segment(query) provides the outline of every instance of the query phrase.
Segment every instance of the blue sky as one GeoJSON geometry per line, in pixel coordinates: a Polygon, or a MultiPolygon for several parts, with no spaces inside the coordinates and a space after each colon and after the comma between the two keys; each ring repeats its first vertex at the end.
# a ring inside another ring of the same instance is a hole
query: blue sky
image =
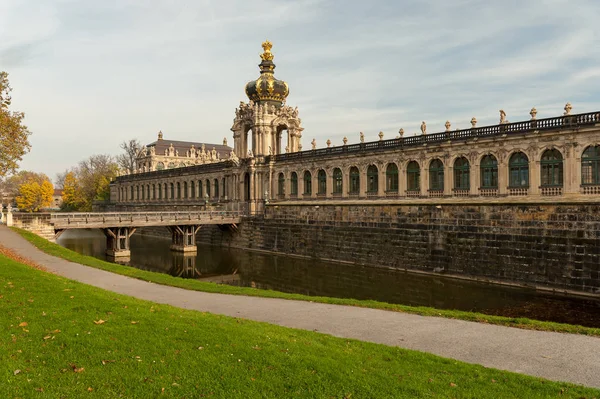
{"type": "Polygon", "coordinates": [[[298,106],[304,127],[303,144],[306,149],[314,137],[321,148],[329,138],[338,146],[344,136],[356,143],[362,130],[368,140],[376,140],[379,130],[388,138],[395,137],[401,126],[409,135],[419,131],[420,122],[426,120],[429,132],[443,131],[446,119],[452,121],[452,128],[466,128],[474,115],[481,125],[497,123],[501,107],[511,122],[529,118],[528,111],[536,105],[539,118],[561,115],[565,102],[571,102],[575,113],[600,110],[600,3],[596,0],[508,0],[501,2],[470,0],[366,1],[344,0],[137,0],[0,0],[0,70],[9,71],[15,110],[24,111],[31,132],[32,151],[23,159],[22,168],[46,173],[51,177],[90,155],[99,153],[118,154],[121,141],[136,137],[145,144],[154,141],[160,129],[167,139],[220,143],[225,136],[232,142],[231,124],[238,101],[247,101],[244,90],[245,83],[258,77],[260,45],[266,38],[273,42],[277,77],[289,83],[288,105],[298,106]]]}

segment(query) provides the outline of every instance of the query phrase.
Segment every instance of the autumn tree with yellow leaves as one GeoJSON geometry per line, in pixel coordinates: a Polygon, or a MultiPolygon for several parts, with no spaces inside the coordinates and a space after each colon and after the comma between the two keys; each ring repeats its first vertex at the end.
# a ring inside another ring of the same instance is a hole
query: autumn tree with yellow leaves
{"type": "Polygon", "coordinates": [[[52,184],[49,180],[45,180],[41,183],[34,179],[30,179],[19,186],[18,194],[15,199],[17,205],[20,210],[28,212],[37,212],[41,209],[48,207],[52,204],[54,188],[52,184]]]}
{"type": "Polygon", "coordinates": [[[10,94],[12,90],[9,84],[7,72],[0,71],[0,177],[3,177],[10,173],[14,173],[18,167],[18,162],[21,161],[23,155],[29,151],[30,147],[28,136],[31,134],[28,129],[23,123],[24,117],[24,113],[10,110],[11,100],[10,94]]]}

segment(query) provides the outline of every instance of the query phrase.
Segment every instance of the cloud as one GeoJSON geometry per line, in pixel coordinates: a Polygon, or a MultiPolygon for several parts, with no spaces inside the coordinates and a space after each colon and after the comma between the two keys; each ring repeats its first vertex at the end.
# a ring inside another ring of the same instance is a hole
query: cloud
{"type": "Polygon", "coordinates": [[[402,126],[408,134],[419,131],[421,120],[427,121],[429,131],[441,131],[446,120],[455,128],[466,128],[474,115],[482,125],[498,122],[498,109],[505,109],[511,122],[527,118],[532,105],[537,107],[539,117],[559,115],[566,101],[573,103],[576,113],[600,109],[599,32],[596,15],[600,14],[600,4],[592,0],[579,0],[576,6],[565,0],[487,2],[482,0],[415,0],[366,2],[334,0],[283,0],[174,2],[169,0],[84,2],[71,0],[15,1],[0,4],[0,68],[10,71],[15,109],[24,110],[32,132],[32,153],[25,157],[23,168],[56,172],[94,153],[119,153],[118,143],[135,136],[144,142],[153,141],[161,128],[166,138],[215,142],[231,136],[230,127],[236,105],[245,98],[244,84],[258,77],[260,43],[267,38],[273,42],[277,77],[287,81],[291,89],[288,104],[299,107],[303,122],[305,149],[314,136],[322,146],[328,138],[337,143],[345,136],[355,143],[361,130],[373,141],[381,129],[391,139],[402,126]]]}

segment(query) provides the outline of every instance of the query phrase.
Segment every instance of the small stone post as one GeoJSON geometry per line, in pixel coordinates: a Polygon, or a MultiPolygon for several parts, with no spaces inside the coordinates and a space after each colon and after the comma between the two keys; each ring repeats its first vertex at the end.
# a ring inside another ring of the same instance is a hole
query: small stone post
{"type": "Polygon", "coordinates": [[[7,210],[5,222],[7,227],[13,226],[13,221],[12,208],[10,202],[7,206],[7,210]]]}

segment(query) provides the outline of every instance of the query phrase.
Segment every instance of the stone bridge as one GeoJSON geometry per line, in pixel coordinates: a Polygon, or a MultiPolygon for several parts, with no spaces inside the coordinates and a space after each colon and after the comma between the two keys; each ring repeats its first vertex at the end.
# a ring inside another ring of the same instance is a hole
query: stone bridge
{"type": "Polygon", "coordinates": [[[197,250],[195,236],[202,225],[212,224],[229,226],[235,230],[245,212],[238,210],[204,210],[202,211],[151,212],[109,212],[87,213],[41,213],[37,214],[17,212],[13,213],[9,211],[6,216],[7,225],[12,225],[33,231],[47,238],[58,238],[67,229],[101,229],[107,237],[107,255],[116,258],[130,257],[130,238],[138,227],[164,226],[170,230],[172,235],[172,250],[182,252],[193,252],[197,250]],[[47,236],[50,229],[51,237],[47,236]]]}

